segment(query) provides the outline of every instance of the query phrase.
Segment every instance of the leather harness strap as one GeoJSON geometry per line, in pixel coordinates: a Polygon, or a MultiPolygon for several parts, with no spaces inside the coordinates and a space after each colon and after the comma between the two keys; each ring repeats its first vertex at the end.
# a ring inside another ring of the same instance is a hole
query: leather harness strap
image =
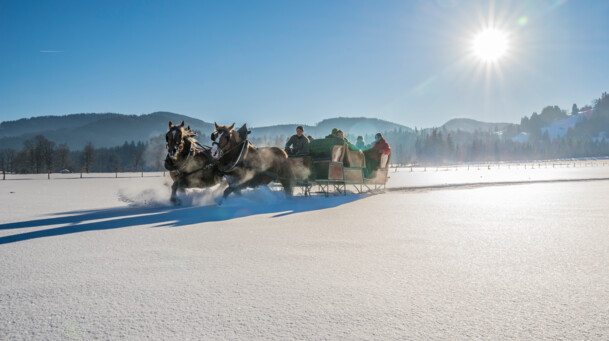
{"type": "Polygon", "coordinates": [[[233,171],[238,166],[242,163],[248,153],[250,142],[248,139],[244,140],[234,147],[230,148],[227,152],[223,153],[225,155],[234,149],[240,147],[238,146],[242,145],[242,148],[240,153],[235,162],[229,167],[225,169],[221,169],[219,170],[223,173],[229,173],[233,171]]]}
{"type": "Polygon", "coordinates": [[[209,153],[209,148],[205,148],[206,146],[201,145],[198,141],[193,138],[189,138],[191,145],[189,152],[185,159],[180,162],[180,164],[184,165],[186,161],[194,157],[196,151],[200,151],[207,159],[209,163],[207,165],[192,171],[186,172],[182,171],[180,166],[176,166],[174,170],[178,172],[177,176],[181,177],[188,176],[197,172],[210,168],[214,166],[212,157],[209,153]],[[196,145],[201,148],[192,148],[196,145]]]}

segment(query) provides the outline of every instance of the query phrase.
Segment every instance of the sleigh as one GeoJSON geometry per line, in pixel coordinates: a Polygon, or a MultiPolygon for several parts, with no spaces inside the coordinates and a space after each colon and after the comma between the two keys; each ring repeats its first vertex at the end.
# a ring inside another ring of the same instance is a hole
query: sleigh
{"type": "Polygon", "coordinates": [[[295,187],[301,188],[304,194],[321,193],[328,195],[331,191],[345,194],[349,188],[353,188],[360,193],[373,190],[384,189],[388,178],[388,171],[390,159],[390,155],[382,155],[379,168],[368,174],[364,155],[362,151],[350,148],[343,139],[335,138],[316,139],[309,143],[310,156],[289,157],[295,187]]]}

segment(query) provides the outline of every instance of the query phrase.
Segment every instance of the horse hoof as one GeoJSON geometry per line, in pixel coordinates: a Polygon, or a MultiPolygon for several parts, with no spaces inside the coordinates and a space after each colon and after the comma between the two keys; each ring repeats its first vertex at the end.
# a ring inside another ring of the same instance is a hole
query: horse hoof
{"type": "Polygon", "coordinates": [[[181,206],[182,202],[179,198],[175,197],[173,198],[171,198],[171,202],[172,202],[174,206],[181,206]]]}

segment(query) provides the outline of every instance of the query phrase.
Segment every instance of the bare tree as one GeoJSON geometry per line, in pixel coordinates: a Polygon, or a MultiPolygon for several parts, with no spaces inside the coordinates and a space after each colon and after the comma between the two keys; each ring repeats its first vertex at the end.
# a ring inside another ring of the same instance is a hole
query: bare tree
{"type": "Polygon", "coordinates": [[[13,149],[2,149],[0,152],[0,170],[8,172],[10,172],[14,171],[14,161],[16,153],[17,152],[13,149]]]}
{"type": "Polygon", "coordinates": [[[41,171],[48,172],[52,171],[55,143],[47,139],[42,135],[38,135],[34,137],[34,153],[36,160],[36,171],[37,173],[41,171]]]}
{"type": "Polygon", "coordinates": [[[55,152],[54,164],[56,169],[62,170],[65,169],[73,169],[73,164],[69,149],[67,144],[62,144],[58,146],[55,152]]]}
{"type": "Polygon", "coordinates": [[[84,168],[86,173],[89,173],[92,169],[95,159],[95,149],[93,144],[89,141],[85,146],[83,152],[82,159],[84,168]]]}

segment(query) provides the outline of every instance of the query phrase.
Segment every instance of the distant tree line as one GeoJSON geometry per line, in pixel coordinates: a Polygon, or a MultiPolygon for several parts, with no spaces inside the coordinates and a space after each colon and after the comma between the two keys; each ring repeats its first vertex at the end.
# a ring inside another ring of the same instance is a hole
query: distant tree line
{"type": "MultiPolygon", "coordinates": [[[[406,130],[400,129],[383,132],[385,138],[392,146],[392,163],[403,164],[441,164],[467,162],[488,162],[605,156],[609,156],[609,141],[601,136],[602,132],[609,133],[609,94],[603,93],[600,99],[594,101],[589,114],[561,137],[551,139],[547,131],[542,129],[556,121],[578,114],[580,110],[574,103],[570,114],[556,106],[547,106],[540,114],[534,113],[529,117],[522,118],[520,125],[511,125],[501,131],[497,128],[491,130],[470,132],[462,131],[448,131],[442,128],[406,130]],[[514,138],[520,134],[527,134],[528,138],[525,143],[514,138]]],[[[146,142],[124,142],[121,146],[106,148],[97,148],[89,141],[82,150],[70,150],[66,144],[57,145],[42,135],[38,135],[25,141],[21,150],[9,149],[0,149],[0,170],[19,173],[38,173],[57,172],[66,169],[73,172],[101,172],[156,171],[163,170],[163,162],[166,155],[164,135],[154,137],[146,142]]],[[[283,147],[288,137],[282,134],[277,136],[250,137],[251,141],[258,146],[276,146],[283,147]]],[[[198,140],[204,145],[209,143],[209,135],[198,133],[198,140]]],[[[373,135],[366,135],[365,139],[368,143],[373,141],[373,135]]],[[[357,136],[347,136],[351,141],[355,141],[357,136]]]]}
{"type": "MultiPolygon", "coordinates": [[[[38,135],[33,138],[25,141],[22,150],[6,149],[0,150],[0,168],[4,171],[19,173],[41,173],[66,171],[75,172],[103,172],[150,171],[162,170],[163,155],[159,150],[153,158],[151,149],[158,143],[159,137],[146,142],[125,142],[120,146],[108,148],[97,148],[89,141],[82,150],[71,151],[65,143],[58,146],[53,142],[49,140],[42,135],[38,135]],[[160,155],[161,160],[154,161],[154,157],[160,155]]],[[[164,139],[161,148],[164,148],[164,139]]]]}

